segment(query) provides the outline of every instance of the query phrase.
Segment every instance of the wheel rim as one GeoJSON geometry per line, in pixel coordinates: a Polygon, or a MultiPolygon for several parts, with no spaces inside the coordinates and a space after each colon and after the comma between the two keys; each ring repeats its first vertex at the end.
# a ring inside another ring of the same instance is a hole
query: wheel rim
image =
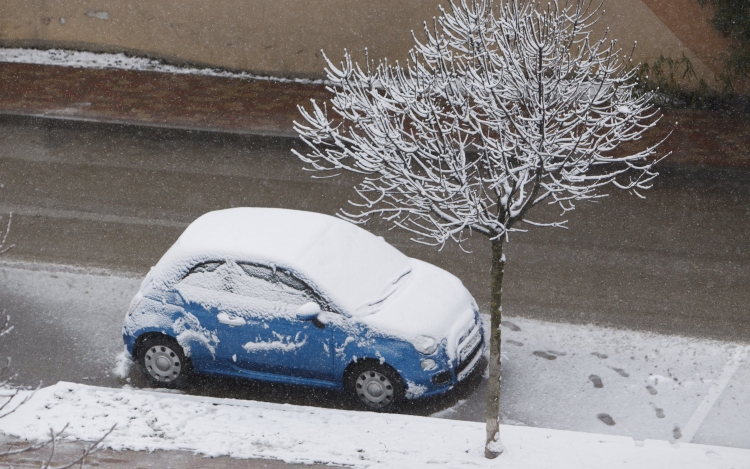
{"type": "Polygon", "coordinates": [[[162,382],[171,382],[176,380],[181,374],[182,364],[179,355],[168,346],[160,345],[151,347],[147,350],[144,356],[144,364],[150,376],[157,381],[162,382]]]}
{"type": "Polygon", "coordinates": [[[376,408],[381,408],[388,405],[393,401],[394,393],[393,383],[384,375],[375,371],[365,371],[358,376],[355,387],[358,396],[362,402],[371,407],[376,408]]]}

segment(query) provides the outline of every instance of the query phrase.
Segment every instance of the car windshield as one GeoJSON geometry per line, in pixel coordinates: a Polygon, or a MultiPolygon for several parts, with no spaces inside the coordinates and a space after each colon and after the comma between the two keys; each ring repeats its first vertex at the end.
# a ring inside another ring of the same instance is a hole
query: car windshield
{"type": "Polygon", "coordinates": [[[382,239],[356,227],[352,226],[343,233],[339,230],[329,230],[312,246],[308,249],[299,261],[305,270],[310,273],[316,283],[333,297],[341,301],[347,312],[353,315],[367,314],[360,306],[379,302],[411,269],[410,259],[382,239]]]}

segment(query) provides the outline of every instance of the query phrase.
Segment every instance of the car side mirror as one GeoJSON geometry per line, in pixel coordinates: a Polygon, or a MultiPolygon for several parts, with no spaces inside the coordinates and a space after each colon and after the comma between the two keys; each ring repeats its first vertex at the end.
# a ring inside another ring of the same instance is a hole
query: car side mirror
{"type": "Polygon", "coordinates": [[[313,302],[309,302],[299,307],[296,314],[296,318],[299,320],[304,321],[312,320],[317,318],[321,311],[320,307],[317,303],[313,302]]]}

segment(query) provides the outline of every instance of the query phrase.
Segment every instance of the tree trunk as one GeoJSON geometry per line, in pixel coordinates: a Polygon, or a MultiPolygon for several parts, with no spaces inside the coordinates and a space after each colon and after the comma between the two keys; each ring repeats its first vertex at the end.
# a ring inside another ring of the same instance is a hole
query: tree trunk
{"type": "Polygon", "coordinates": [[[503,238],[492,241],[491,292],[491,309],[489,375],[486,415],[486,436],[485,457],[489,459],[496,458],[505,450],[501,442],[499,425],[500,419],[501,363],[501,333],[500,326],[502,310],[501,302],[502,296],[502,284],[505,262],[505,258],[503,254],[503,238]]]}

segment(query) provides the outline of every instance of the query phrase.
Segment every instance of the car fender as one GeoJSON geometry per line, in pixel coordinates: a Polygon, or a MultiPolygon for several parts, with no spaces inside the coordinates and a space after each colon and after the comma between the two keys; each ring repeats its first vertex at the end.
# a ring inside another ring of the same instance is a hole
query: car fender
{"type": "MultiPolygon", "coordinates": [[[[417,398],[432,388],[430,381],[430,374],[421,369],[421,360],[427,357],[418,352],[411,343],[401,339],[389,337],[376,336],[372,334],[367,334],[356,336],[342,334],[334,338],[336,354],[334,358],[337,374],[343,382],[352,366],[362,360],[372,360],[391,367],[398,373],[405,385],[408,398],[417,398]]],[[[438,360],[446,366],[448,365],[447,357],[442,357],[442,353],[436,352],[431,358],[438,360]]]]}
{"type": "Polygon", "coordinates": [[[214,356],[215,347],[218,340],[213,332],[202,327],[196,317],[179,306],[149,297],[144,297],[133,310],[128,313],[123,325],[123,339],[129,353],[133,354],[136,341],[145,334],[152,333],[159,333],[174,338],[181,345],[186,356],[191,357],[196,351],[201,355],[206,355],[203,350],[192,350],[200,347],[206,349],[207,355],[214,356]]]}

